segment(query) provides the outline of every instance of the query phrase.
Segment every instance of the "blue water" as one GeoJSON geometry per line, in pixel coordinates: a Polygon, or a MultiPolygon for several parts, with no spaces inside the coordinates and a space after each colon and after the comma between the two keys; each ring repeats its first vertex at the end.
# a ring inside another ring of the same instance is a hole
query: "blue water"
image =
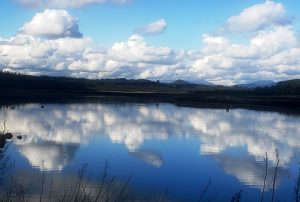
{"type": "Polygon", "coordinates": [[[271,184],[276,160],[274,151],[278,148],[280,155],[280,161],[275,196],[275,200],[290,201],[294,198],[293,190],[300,160],[300,116],[274,112],[239,109],[226,110],[185,107],[162,103],[157,104],[133,103],[105,103],[61,104],[44,104],[45,108],[41,109],[40,104],[26,104],[18,106],[14,109],[2,108],[0,116],[1,120],[6,119],[5,129],[15,135],[7,153],[15,164],[13,171],[16,178],[22,180],[25,185],[38,187],[39,178],[43,169],[47,171],[47,175],[56,177],[58,183],[76,180],[78,170],[83,164],[87,164],[87,168],[91,181],[103,171],[107,159],[109,167],[108,172],[110,176],[114,176],[119,180],[124,182],[132,175],[129,185],[131,191],[140,197],[158,195],[165,191],[171,201],[198,201],[210,178],[211,182],[203,199],[217,201],[230,201],[235,192],[242,190],[242,201],[260,201],[261,192],[265,173],[264,156],[267,151],[269,158],[269,172],[266,189],[265,201],[271,201],[271,184]],[[22,135],[22,140],[17,140],[16,135],[22,135]]]}

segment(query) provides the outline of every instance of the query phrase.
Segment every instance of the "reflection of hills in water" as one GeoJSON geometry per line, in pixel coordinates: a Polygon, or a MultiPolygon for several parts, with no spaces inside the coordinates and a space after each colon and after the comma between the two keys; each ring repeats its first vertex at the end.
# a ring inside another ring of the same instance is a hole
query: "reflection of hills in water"
{"type": "MultiPolygon", "coordinates": [[[[27,138],[18,147],[33,166],[41,166],[38,162],[42,159],[49,161],[48,170],[57,170],[62,169],[71,161],[78,146],[89,142],[89,138],[94,135],[102,135],[110,138],[113,143],[125,144],[128,149],[134,156],[159,167],[163,162],[161,156],[148,153],[139,153],[139,149],[145,141],[154,139],[165,140],[171,137],[199,138],[200,150],[200,155],[209,155],[217,159],[226,159],[226,153],[222,152],[228,148],[246,146],[248,155],[252,157],[243,159],[243,163],[254,173],[256,169],[255,162],[263,160],[266,150],[270,154],[269,158],[274,165],[275,159],[274,152],[276,148],[280,150],[280,159],[282,167],[288,165],[299,152],[300,118],[293,116],[288,116],[276,113],[249,111],[251,110],[232,110],[228,113],[224,110],[188,108],[167,104],[154,105],[124,104],[83,104],[61,105],[46,105],[44,109],[37,105],[31,104],[18,109],[7,111],[7,127],[13,134],[24,134],[27,138]],[[47,145],[53,154],[42,151],[47,145]]],[[[228,171],[228,165],[219,160],[224,167],[225,171],[233,174],[243,182],[255,185],[255,181],[261,182],[261,179],[254,176],[253,179],[243,179],[238,170],[228,171]]]]}

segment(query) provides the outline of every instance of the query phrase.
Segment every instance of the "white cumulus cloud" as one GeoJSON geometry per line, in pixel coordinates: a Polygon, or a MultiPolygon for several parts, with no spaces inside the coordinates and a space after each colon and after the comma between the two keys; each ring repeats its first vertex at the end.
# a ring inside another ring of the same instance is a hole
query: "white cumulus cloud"
{"type": "Polygon", "coordinates": [[[139,78],[168,78],[174,76],[176,69],[182,68],[185,51],[174,51],[167,47],[157,47],[147,44],[142,36],[138,35],[133,35],[125,42],[116,42],[111,47],[99,49],[90,38],[81,35],[76,21],[74,17],[70,16],[68,12],[64,10],[45,10],[44,12],[36,14],[30,22],[26,23],[21,29],[20,34],[9,38],[0,40],[0,63],[1,69],[8,71],[15,71],[37,75],[41,74],[56,75],[67,75],[77,77],[100,78],[112,78],[121,77],[138,79],[139,78]]]}
{"type": "Polygon", "coordinates": [[[240,44],[231,42],[230,40],[222,36],[203,35],[203,39],[204,47],[200,50],[192,64],[190,70],[199,77],[220,84],[228,84],[228,85],[241,82],[248,82],[252,80],[266,79],[281,80],[300,77],[300,59],[296,57],[287,57],[287,55],[291,54],[291,49],[294,56],[298,55],[300,47],[296,34],[293,28],[289,26],[277,26],[270,30],[259,31],[254,36],[249,39],[248,44],[240,44]]]}
{"type": "Polygon", "coordinates": [[[37,13],[32,19],[31,21],[24,24],[24,25],[20,30],[23,34],[32,35],[32,36],[50,38],[54,38],[73,37],[75,38],[82,37],[82,35],[79,30],[79,27],[77,23],[77,20],[73,17],[65,10],[58,10],[46,9],[45,11],[41,13],[37,13]]]}
{"type": "Polygon", "coordinates": [[[111,3],[124,4],[129,2],[132,0],[17,0],[20,4],[25,6],[32,7],[44,7],[59,8],[78,7],[79,7],[91,4],[101,4],[111,2],[111,3]]]}
{"type": "Polygon", "coordinates": [[[143,35],[157,35],[162,33],[165,32],[166,28],[167,28],[168,24],[165,19],[160,19],[156,21],[148,24],[144,26],[137,29],[136,32],[143,35]]]}
{"type": "Polygon", "coordinates": [[[271,25],[286,25],[291,23],[291,18],[287,14],[284,6],[280,3],[276,3],[272,1],[267,0],[264,4],[258,4],[248,8],[244,9],[239,15],[230,17],[227,22],[226,29],[232,32],[249,32],[260,30],[270,26],[271,25]]]}

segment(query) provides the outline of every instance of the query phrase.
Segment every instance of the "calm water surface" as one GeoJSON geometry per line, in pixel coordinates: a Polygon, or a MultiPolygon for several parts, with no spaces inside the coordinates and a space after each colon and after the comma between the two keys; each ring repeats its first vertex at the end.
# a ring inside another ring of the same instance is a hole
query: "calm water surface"
{"type": "Polygon", "coordinates": [[[25,104],[12,109],[1,109],[0,117],[2,121],[6,113],[6,127],[8,131],[14,134],[14,138],[8,150],[8,155],[15,161],[14,173],[15,177],[31,187],[38,186],[43,168],[47,171],[47,175],[55,179],[55,186],[63,188],[67,182],[75,182],[78,170],[83,164],[88,164],[87,169],[91,178],[96,176],[104,170],[106,158],[109,166],[109,175],[114,176],[121,181],[125,181],[132,173],[132,177],[128,188],[141,197],[161,194],[165,189],[171,201],[198,201],[203,190],[211,178],[211,183],[204,197],[205,200],[222,201],[229,201],[235,192],[242,190],[242,201],[259,201],[263,185],[265,169],[264,160],[266,150],[269,156],[269,174],[267,180],[265,200],[270,202],[273,173],[276,160],[275,155],[276,148],[280,153],[280,164],[276,187],[276,200],[285,201],[293,200],[293,191],[300,161],[300,117],[295,115],[288,115],[280,113],[235,109],[230,110],[181,107],[172,104],[110,103],[84,104],[45,104],[43,110],[40,104],[25,104]],[[22,135],[22,140],[17,139],[15,135],[22,135]]]}

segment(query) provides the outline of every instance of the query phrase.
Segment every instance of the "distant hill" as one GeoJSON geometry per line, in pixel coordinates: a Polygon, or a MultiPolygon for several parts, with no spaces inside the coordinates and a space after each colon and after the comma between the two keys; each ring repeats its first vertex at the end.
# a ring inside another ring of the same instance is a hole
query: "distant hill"
{"type": "Polygon", "coordinates": [[[271,87],[275,85],[276,83],[274,81],[270,80],[259,80],[254,82],[243,84],[238,84],[237,87],[248,88],[266,87],[271,87]]]}
{"type": "Polygon", "coordinates": [[[107,92],[157,92],[166,93],[164,92],[173,93],[187,93],[195,90],[207,88],[207,87],[189,83],[182,80],[178,80],[175,84],[171,84],[163,83],[158,81],[154,81],[143,79],[127,79],[123,78],[109,79],[91,79],[79,78],[63,77],[41,76],[33,76],[21,74],[12,73],[4,72],[0,72],[0,89],[28,89],[50,91],[70,91],[74,92],[79,91],[107,92]]]}
{"type": "Polygon", "coordinates": [[[170,83],[172,84],[181,85],[185,85],[192,84],[192,83],[182,80],[178,79],[180,80],[177,80],[173,82],[170,83]]]}
{"type": "Polygon", "coordinates": [[[212,86],[215,84],[206,81],[200,80],[185,81],[185,80],[178,79],[178,80],[172,82],[168,82],[169,84],[182,85],[207,85],[212,86]]]}
{"type": "MultiPolygon", "coordinates": [[[[4,72],[0,72],[0,88],[4,88],[29,89],[54,90],[102,90],[102,91],[106,90],[110,91],[129,90],[136,91],[145,89],[150,90],[154,89],[155,90],[158,85],[157,82],[141,79],[136,80],[132,79],[128,80],[123,78],[111,79],[90,79],[80,78],[62,77],[40,76],[34,76],[19,74],[4,72]]],[[[167,89],[161,89],[164,90],[169,90],[167,89]]]]}
{"type": "Polygon", "coordinates": [[[300,87],[300,79],[292,79],[294,80],[290,80],[282,81],[278,82],[276,86],[274,87],[280,88],[284,88],[282,87],[286,88],[299,89],[300,87]]]}
{"type": "Polygon", "coordinates": [[[277,84],[269,88],[270,91],[275,92],[279,94],[297,95],[300,95],[300,79],[293,79],[295,80],[290,80],[278,82],[277,84]]]}
{"type": "Polygon", "coordinates": [[[214,86],[216,85],[210,82],[208,82],[204,80],[194,80],[190,82],[200,85],[203,85],[214,86]]]}
{"type": "Polygon", "coordinates": [[[247,95],[256,95],[260,96],[273,95],[300,95],[300,79],[291,80],[278,82],[278,83],[268,80],[257,81],[252,83],[226,87],[226,86],[211,85],[194,83],[182,80],[177,80],[170,83],[165,83],[158,81],[152,81],[144,79],[127,79],[123,78],[109,79],[92,79],[78,78],[62,77],[40,76],[33,76],[13,73],[3,72],[0,71],[0,89],[3,92],[11,92],[11,89],[16,90],[37,90],[41,92],[56,92],[87,93],[96,94],[100,92],[145,93],[159,93],[182,94],[186,94],[202,96],[214,96],[247,95]]]}

